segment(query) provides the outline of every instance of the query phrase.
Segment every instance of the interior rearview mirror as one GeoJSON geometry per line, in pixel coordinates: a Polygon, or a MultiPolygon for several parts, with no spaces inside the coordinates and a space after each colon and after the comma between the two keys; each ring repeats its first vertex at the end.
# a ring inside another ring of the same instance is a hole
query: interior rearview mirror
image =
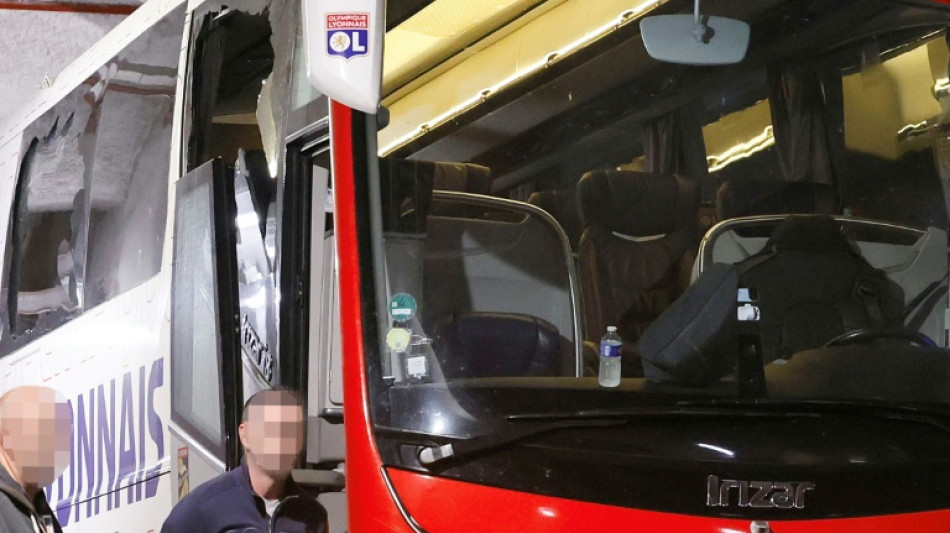
{"type": "Polygon", "coordinates": [[[655,59],[666,62],[695,65],[717,65],[738,63],[744,59],[749,42],[750,28],[746,22],[728,18],[700,15],[697,0],[695,15],[665,15],[646,17],[640,21],[641,35],[648,54],[655,59]]]}

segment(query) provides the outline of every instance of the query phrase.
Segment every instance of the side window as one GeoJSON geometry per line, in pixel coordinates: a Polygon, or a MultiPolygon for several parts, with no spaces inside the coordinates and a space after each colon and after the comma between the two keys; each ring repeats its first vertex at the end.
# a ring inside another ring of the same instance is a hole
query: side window
{"type": "Polygon", "coordinates": [[[784,180],[775,150],[774,129],[770,111],[769,99],[762,99],[748,106],[722,116],[702,129],[707,156],[709,179],[702,187],[703,199],[708,202],[715,202],[718,209],[717,219],[721,219],[760,214],[756,201],[767,196],[767,192],[761,192],[750,189],[769,189],[767,182],[779,183],[784,180]]]}
{"type": "Polygon", "coordinates": [[[159,272],[165,231],[172,116],[184,14],[182,7],[158,22],[25,130],[18,175],[11,208],[5,262],[3,319],[6,325],[0,351],[7,353],[146,280],[159,272]]]}
{"type": "Polygon", "coordinates": [[[942,147],[946,126],[944,116],[948,105],[947,74],[948,50],[943,33],[914,47],[893,48],[885,42],[869,44],[852,52],[838,64],[843,105],[843,156],[844,206],[850,214],[923,228],[930,226],[946,229],[948,221],[945,201],[933,146],[942,147]]]}
{"type": "Polygon", "coordinates": [[[91,308],[133,288],[160,271],[167,213],[168,179],[174,97],[181,28],[166,21],[154,27],[124,50],[109,67],[115,71],[104,91],[90,192],[90,213],[84,308],[91,308]]]}
{"type": "Polygon", "coordinates": [[[81,85],[55,107],[32,124],[26,131],[25,141],[11,213],[10,236],[8,243],[7,309],[10,331],[15,337],[28,331],[35,335],[49,331],[80,312],[85,257],[86,205],[86,179],[91,174],[100,105],[90,87],[96,85],[97,79],[91,78],[87,84],[81,85]]]}
{"type": "Polygon", "coordinates": [[[772,161],[776,157],[772,150],[774,138],[769,102],[766,98],[744,108],[725,115],[714,122],[703,127],[703,136],[706,147],[709,172],[720,179],[747,173],[753,168],[759,173],[764,173],[763,178],[778,180],[782,179],[776,162],[772,161]]]}

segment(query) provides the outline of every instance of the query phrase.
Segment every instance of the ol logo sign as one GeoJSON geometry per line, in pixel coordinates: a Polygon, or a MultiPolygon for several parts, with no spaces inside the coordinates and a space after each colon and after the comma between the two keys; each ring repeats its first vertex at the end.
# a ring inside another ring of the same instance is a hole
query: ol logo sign
{"type": "Polygon", "coordinates": [[[355,56],[367,55],[367,46],[369,26],[369,13],[335,13],[337,14],[326,14],[327,53],[332,56],[338,56],[348,59],[355,56]]]}

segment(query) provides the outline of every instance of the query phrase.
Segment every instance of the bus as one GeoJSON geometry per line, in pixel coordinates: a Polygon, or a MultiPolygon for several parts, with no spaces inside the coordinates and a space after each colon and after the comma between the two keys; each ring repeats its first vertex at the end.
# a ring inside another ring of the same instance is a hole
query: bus
{"type": "Polygon", "coordinates": [[[243,400],[258,390],[281,385],[301,392],[307,417],[306,448],[294,477],[320,496],[334,531],[548,531],[611,528],[708,532],[943,531],[950,516],[948,230],[950,171],[950,6],[931,0],[665,0],[438,0],[383,3],[150,0],[66,70],[0,131],[0,204],[7,206],[0,312],[0,389],[40,382],[64,392],[73,409],[72,463],[46,493],[67,531],[156,531],[175,502],[200,483],[240,463],[237,425],[243,400]],[[603,338],[610,327],[621,337],[619,349],[603,338]],[[619,384],[600,375],[620,365],[619,384]]]}
{"type": "MultiPolygon", "coordinates": [[[[309,347],[322,354],[340,345],[329,310],[334,303],[331,188],[327,102],[306,82],[304,57],[296,52],[303,35],[299,2],[192,2],[160,0],[145,3],[63,71],[0,129],[0,178],[4,211],[0,392],[25,384],[45,384],[62,392],[73,409],[72,462],[46,492],[59,521],[68,532],[157,532],[174,504],[193,487],[239,464],[241,452],[236,432],[245,399],[261,389],[281,386],[298,390],[308,402],[310,450],[299,464],[310,465],[308,480],[340,493],[343,427],[334,390],[308,386],[308,377],[330,369],[329,358],[308,360],[309,347]]],[[[324,381],[341,386],[339,360],[324,381]]],[[[333,514],[338,531],[346,518],[333,514]]]]}

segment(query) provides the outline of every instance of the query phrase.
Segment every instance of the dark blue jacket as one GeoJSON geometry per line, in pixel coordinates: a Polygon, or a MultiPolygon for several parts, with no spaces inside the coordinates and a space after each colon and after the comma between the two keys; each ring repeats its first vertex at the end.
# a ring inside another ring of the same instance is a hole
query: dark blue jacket
{"type": "Polygon", "coordinates": [[[285,489],[285,493],[272,518],[268,519],[263,499],[254,492],[251,486],[246,464],[242,462],[241,466],[201,485],[185,497],[175,506],[163,525],[160,533],[327,533],[327,512],[313,497],[301,492],[292,479],[288,479],[285,489]]]}

